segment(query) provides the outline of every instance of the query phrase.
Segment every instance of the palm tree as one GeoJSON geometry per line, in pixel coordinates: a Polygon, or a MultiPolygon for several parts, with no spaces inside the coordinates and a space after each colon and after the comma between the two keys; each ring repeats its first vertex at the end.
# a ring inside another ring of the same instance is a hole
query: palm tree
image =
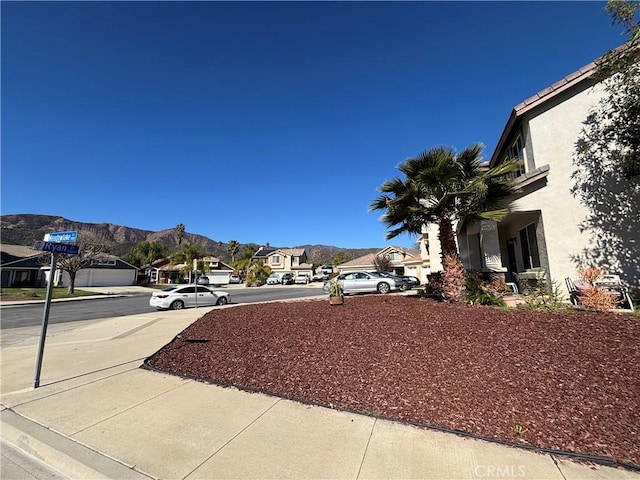
{"type": "Polygon", "coordinates": [[[255,260],[250,263],[247,270],[246,284],[249,285],[252,283],[256,283],[260,285],[265,283],[268,277],[271,272],[271,268],[264,264],[263,260],[255,260]]]}
{"type": "Polygon", "coordinates": [[[177,252],[174,258],[177,262],[186,263],[182,270],[183,275],[186,275],[193,271],[193,264],[194,260],[203,258],[207,255],[199,244],[191,243],[193,244],[188,244],[182,245],[181,249],[177,252]]]}
{"type": "Polygon", "coordinates": [[[451,148],[437,147],[422,153],[416,157],[408,159],[398,167],[405,179],[395,178],[384,183],[379,189],[383,194],[372,202],[370,211],[381,210],[386,211],[381,218],[389,230],[386,236],[387,241],[403,233],[420,235],[423,225],[433,223],[438,224],[443,260],[443,297],[448,301],[460,301],[464,299],[464,268],[457,251],[453,222],[457,220],[464,223],[480,219],[501,220],[507,213],[508,198],[517,191],[513,182],[505,174],[515,171],[518,165],[517,159],[490,169],[481,165],[483,144],[474,144],[458,154],[451,148]]]}
{"type": "Polygon", "coordinates": [[[227,250],[230,254],[232,263],[235,259],[235,255],[237,255],[240,249],[240,244],[238,241],[234,240],[230,240],[227,246],[227,250]]]}
{"type": "Polygon", "coordinates": [[[167,247],[162,243],[158,241],[154,241],[150,242],[145,240],[135,245],[129,253],[128,258],[132,260],[136,266],[150,264],[156,260],[166,257],[168,253],[167,247]]]}
{"type": "Polygon", "coordinates": [[[246,283],[248,273],[259,260],[254,259],[253,257],[256,252],[256,249],[251,247],[246,247],[242,252],[239,258],[231,262],[231,266],[233,267],[235,272],[241,276],[246,283]]]}
{"type": "Polygon", "coordinates": [[[185,225],[181,223],[175,227],[175,235],[178,246],[180,246],[184,235],[185,233],[185,225]]]}

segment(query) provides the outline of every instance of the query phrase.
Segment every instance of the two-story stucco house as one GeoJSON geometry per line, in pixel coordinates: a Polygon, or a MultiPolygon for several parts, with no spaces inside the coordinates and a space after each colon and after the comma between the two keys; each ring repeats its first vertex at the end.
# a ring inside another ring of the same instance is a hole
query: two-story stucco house
{"type": "Polygon", "coordinates": [[[313,273],[313,268],[312,264],[308,263],[307,255],[305,249],[301,248],[272,248],[262,247],[255,253],[253,258],[262,260],[266,266],[270,267],[272,271],[276,273],[291,272],[295,275],[302,273],[306,273],[311,277],[313,273]]]}
{"type": "MultiPolygon", "coordinates": [[[[499,222],[486,220],[457,227],[457,237],[460,254],[465,267],[489,272],[504,273],[507,281],[513,281],[516,273],[533,276],[540,273],[563,288],[565,277],[576,278],[582,253],[594,247],[594,233],[580,228],[589,212],[576,196],[572,195],[575,147],[590,109],[597,105],[604,94],[604,87],[594,79],[595,64],[591,63],[524,101],[513,109],[490,161],[490,167],[512,158],[520,158],[520,170],[514,175],[521,191],[510,204],[508,216],[499,222]]],[[[441,269],[440,252],[436,225],[427,225],[421,238],[430,257],[433,272],[441,269]]],[[[619,274],[627,282],[637,287],[640,275],[634,262],[623,265],[612,262],[613,274],[619,274]]],[[[636,236],[636,244],[640,242],[640,236],[636,236]]],[[[639,216],[640,212],[636,211],[632,215],[639,216]]]]}

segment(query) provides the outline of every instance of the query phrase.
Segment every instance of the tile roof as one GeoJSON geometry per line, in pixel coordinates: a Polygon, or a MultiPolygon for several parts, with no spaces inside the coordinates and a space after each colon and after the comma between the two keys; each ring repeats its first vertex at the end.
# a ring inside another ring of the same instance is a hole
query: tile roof
{"type": "Polygon", "coordinates": [[[591,61],[591,63],[570,74],[546,88],[538,92],[534,95],[526,99],[522,102],[514,107],[514,109],[517,113],[519,115],[532,108],[549,99],[577,83],[578,83],[592,76],[595,72],[596,63],[591,61]]]}
{"type": "Polygon", "coordinates": [[[278,250],[288,255],[293,256],[300,256],[304,254],[305,250],[306,249],[301,248],[297,248],[291,249],[287,248],[283,248],[278,250]]]}
{"type": "Polygon", "coordinates": [[[374,264],[376,254],[370,253],[365,255],[351,260],[336,266],[342,268],[346,267],[365,266],[370,266],[374,264]]]}
{"type": "Polygon", "coordinates": [[[511,133],[518,123],[520,118],[527,112],[539,106],[552,99],[561,93],[591,78],[595,73],[597,59],[540,91],[526,99],[514,107],[499,139],[490,161],[490,165],[495,165],[502,157],[502,153],[507,141],[511,135],[511,133]]]}

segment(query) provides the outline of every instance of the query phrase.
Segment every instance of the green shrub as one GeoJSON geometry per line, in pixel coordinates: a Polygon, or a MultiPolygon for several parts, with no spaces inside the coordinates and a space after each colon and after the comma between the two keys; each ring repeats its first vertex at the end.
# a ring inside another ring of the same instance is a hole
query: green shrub
{"type": "Polygon", "coordinates": [[[468,303],[475,305],[482,305],[503,306],[502,294],[505,294],[504,281],[500,282],[499,280],[485,281],[482,278],[480,272],[470,270],[466,272],[466,299],[468,303]]]}
{"type": "MultiPolygon", "coordinates": [[[[529,280],[527,293],[523,297],[524,303],[522,308],[535,311],[559,311],[572,309],[566,302],[557,281],[553,281],[549,282],[542,276],[533,281],[529,280]]],[[[517,273],[515,275],[520,284],[517,273]]]]}

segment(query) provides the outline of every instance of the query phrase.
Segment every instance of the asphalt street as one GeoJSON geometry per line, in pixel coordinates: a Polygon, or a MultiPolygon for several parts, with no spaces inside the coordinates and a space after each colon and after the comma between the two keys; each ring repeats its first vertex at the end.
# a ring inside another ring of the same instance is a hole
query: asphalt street
{"type": "MultiPolygon", "coordinates": [[[[149,305],[149,294],[129,294],[125,296],[98,298],[83,300],[52,302],[50,308],[48,324],[54,324],[132,315],[150,312],[154,310],[149,305]]],[[[280,300],[322,295],[322,288],[298,288],[294,286],[263,289],[235,289],[231,291],[231,304],[260,302],[274,300],[280,300]]],[[[44,302],[24,305],[7,305],[0,307],[0,328],[4,330],[14,328],[41,325],[44,311],[44,302]]]]}

